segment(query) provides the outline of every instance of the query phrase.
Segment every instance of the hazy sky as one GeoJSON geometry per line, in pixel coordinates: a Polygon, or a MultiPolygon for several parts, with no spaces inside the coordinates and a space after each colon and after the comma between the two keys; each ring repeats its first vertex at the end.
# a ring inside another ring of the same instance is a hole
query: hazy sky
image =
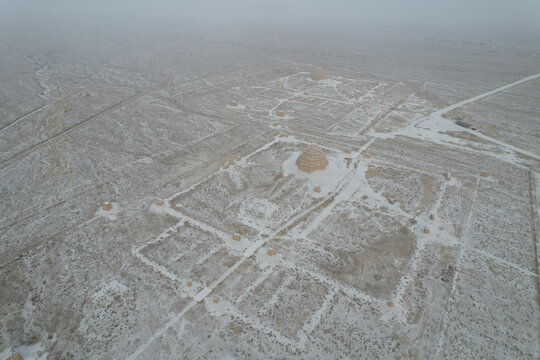
{"type": "Polygon", "coordinates": [[[303,23],[327,25],[360,26],[367,24],[387,25],[385,24],[429,26],[433,25],[461,29],[465,28],[492,29],[514,29],[540,32],[540,0],[368,0],[265,0],[114,0],[0,0],[0,19],[13,19],[35,16],[70,18],[131,18],[140,16],[186,18],[198,21],[207,19],[213,21],[217,20],[230,22],[241,21],[273,23],[303,23]]]}

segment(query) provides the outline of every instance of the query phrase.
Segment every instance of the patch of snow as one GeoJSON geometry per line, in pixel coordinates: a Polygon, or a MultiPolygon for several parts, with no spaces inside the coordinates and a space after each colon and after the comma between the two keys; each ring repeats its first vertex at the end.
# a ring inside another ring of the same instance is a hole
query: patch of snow
{"type": "MultiPolygon", "coordinates": [[[[238,190],[242,189],[245,185],[244,180],[244,176],[243,178],[242,173],[235,167],[233,166],[228,169],[227,169],[226,173],[231,181],[234,185],[236,190],[238,190]]],[[[238,161],[243,163],[243,159],[240,159],[240,161],[238,161]]]]}
{"type": "Polygon", "coordinates": [[[230,104],[226,106],[228,107],[227,108],[231,110],[245,110],[246,108],[246,106],[241,104],[239,104],[236,106],[231,106],[230,104]]]}
{"type": "Polygon", "coordinates": [[[169,212],[170,208],[170,204],[169,200],[165,199],[161,201],[163,201],[163,205],[159,206],[160,205],[157,205],[155,201],[153,202],[150,208],[150,211],[157,214],[166,214],[169,212]]]}
{"type": "Polygon", "coordinates": [[[114,297],[118,295],[121,296],[129,290],[127,286],[115,279],[113,279],[100,289],[92,295],[92,302],[106,306],[114,301],[114,297]]]}
{"type": "Polygon", "coordinates": [[[406,311],[399,303],[394,303],[393,306],[390,306],[386,303],[380,303],[381,316],[381,320],[385,321],[389,321],[393,320],[398,321],[404,324],[406,323],[406,311]]]}
{"type": "Polygon", "coordinates": [[[205,297],[211,293],[212,289],[213,288],[206,287],[205,288],[195,295],[193,299],[197,302],[201,302],[205,297]]]}
{"type": "Polygon", "coordinates": [[[269,249],[265,247],[262,247],[256,252],[255,259],[256,262],[262,270],[268,267],[273,267],[281,263],[281,261],[283,258],[282,254],[276,253],[277,254],[271,256],[267,253],[269,249]]]}
{"type": "Polygon", "coordinates": [[[205,300],[205,307],[207,311],[211,314],[215,316],[223,316],[228,314],[228,310],[230,309],[232,305],[227,301],[223,299],[219,299],[218,303],[214,302],[214,297],[207,297],[205,300]]]}
{"type": "Polygon", "coordinates": [[[243,256],[247,258],[251,256],[262,246],[266,243],[266,240],[264,239],[260,239],[254,243],[248,248],[244,251],[243,256]]]}
{"type": "Polygon", "coordinates": [[[225,246],[230,249],[234,253],[241,253],[245,251],[251,244],[251,242],[244,236],[242,236],[240,240],[240,241],[235,240],[231,238],[227,238],[225,242],[225,246]]]}
{"type": "Polygon", "coordinates": [[[48,356],[48,352],[45,351],[45,346],[40,342],[34,343],[36,344],[25,346],[19,346],[6,348],[4,351],[0,352],[0,359],[6,359],[16,353],[19,353],[23,359],[36,360],[46,360],[48,356]]]}
{"type": "Polygon", "coordinates": [[[116,220],[120,211],[120,207],[118,203],[114,202],[111,202],[112,208],[109,210],[105,210],[100,206],[97,211],[95,215],[103,217],[111,221],[116,220]]]}
{"type": "MultiPolygon", "coordinates": [[[[278,116],[277,113],[272,115],[272,119],[277,120],[275,121],[284,120],[290,120],[295,118],[293,117],[288,115],[290,114],[287,113],[286,112],[284,116],[278,116]]],[[[274,128],[276,128],[275,126],[274,128]]]]}
{"type": "Polygon", "coordinates": [[[275,216],[280,209],[280,206],[266,199],[253,197],[245,199],[241,204],[239,209],[238,218],[245,224],[254,227],[263,232],[264,231],[275,227],[279,224],[275,221],[281,219],[275,216]]]}
{"type": "Polygon", "coordinates": [[[325,169],[308,173],[300,170],[296,164],[296,161],[301,152],[293,152],[289,158],[283,163],[283,170],[285,177],[291,174],[309,180],[309,186],[313,189],[317,186],[321,186],[321,192],[313,196],[323,196],[335,190],[340,181],[344,178],[349,171],[346,165],[346,161],[344,156],[331,154],[325,154],[328,160],[329,164],[325,169]]]}

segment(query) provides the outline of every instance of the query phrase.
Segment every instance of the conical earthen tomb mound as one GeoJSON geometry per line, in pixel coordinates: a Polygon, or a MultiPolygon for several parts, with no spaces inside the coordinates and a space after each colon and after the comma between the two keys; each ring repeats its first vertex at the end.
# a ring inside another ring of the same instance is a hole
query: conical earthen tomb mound
{"type": "Polygon", "coordinates": [[[301,153],[296,162],[298,168],[302,171],[310,173],[319,170],[325,169],[328,165],[328,161],[326,157],[320,147],[316,144],[311,144],[301,153]]]}
{"type": "Polygon", "coordinates": [[[318,81],[327,79],[327,76],[323,68],[317,68],[312,76],[312,80],[318,81]]]}

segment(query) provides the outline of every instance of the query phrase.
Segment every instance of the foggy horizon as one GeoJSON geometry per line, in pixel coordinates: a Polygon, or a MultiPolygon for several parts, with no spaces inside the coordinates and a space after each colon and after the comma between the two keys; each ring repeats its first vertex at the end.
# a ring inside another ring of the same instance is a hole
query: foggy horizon
{"type": "Polygon", "coordinates": [[[0,16],[2,22],[9,24],[28,20],[32,22],[49,21],[92,23],[98,21],[119,25],[140,19],[148,19],[168,21],[180,21],[204,24],[210,22],[229,25],[240,24],[254,26],[298,26],[333,27],[340,29],[397,28],[429,29],[445,31],[506,32],[528,32],[536,35],[540,35],[540,2],[532,0],[520,0],[515,2],[482,0],[470,1],[461,0],[450,2],[441,0],[435,1],[424,0],[408,2],[394,0],[382,2],[344,0],[333,2],[300,0],[292,3],[287,1],[260,1],[236,0],[227,2],[217,1],[182,1],[178,3],[172,0],[159,0],[148,4],[141,0],[136,1],[120,0],[110,2],[103,0],[88,2],[74,2],[67,0],[54,0],[45,2],[1,0],[0,5],[3,10],[0,16]]]}

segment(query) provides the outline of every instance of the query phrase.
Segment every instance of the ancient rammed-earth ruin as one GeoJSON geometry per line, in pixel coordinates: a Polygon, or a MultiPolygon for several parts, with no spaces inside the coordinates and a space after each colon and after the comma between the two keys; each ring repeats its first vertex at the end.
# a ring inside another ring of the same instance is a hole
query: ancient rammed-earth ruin
{"type": "Polygon", "coordinates": [[[241,27],[218,31],[162,23],[138,24],[139,33],[121,28],[71,29],[54,23],[47,26],[22,28],[15,33],[0,32],[0,359],[138,359],[538,359],[540,337],[538,260],[540,192],[540,42],[536,39],[449,37],[446,33],[376,34],[349,42],[347,35],[315,30],[308,35],[270,37],[241,27]]]}

